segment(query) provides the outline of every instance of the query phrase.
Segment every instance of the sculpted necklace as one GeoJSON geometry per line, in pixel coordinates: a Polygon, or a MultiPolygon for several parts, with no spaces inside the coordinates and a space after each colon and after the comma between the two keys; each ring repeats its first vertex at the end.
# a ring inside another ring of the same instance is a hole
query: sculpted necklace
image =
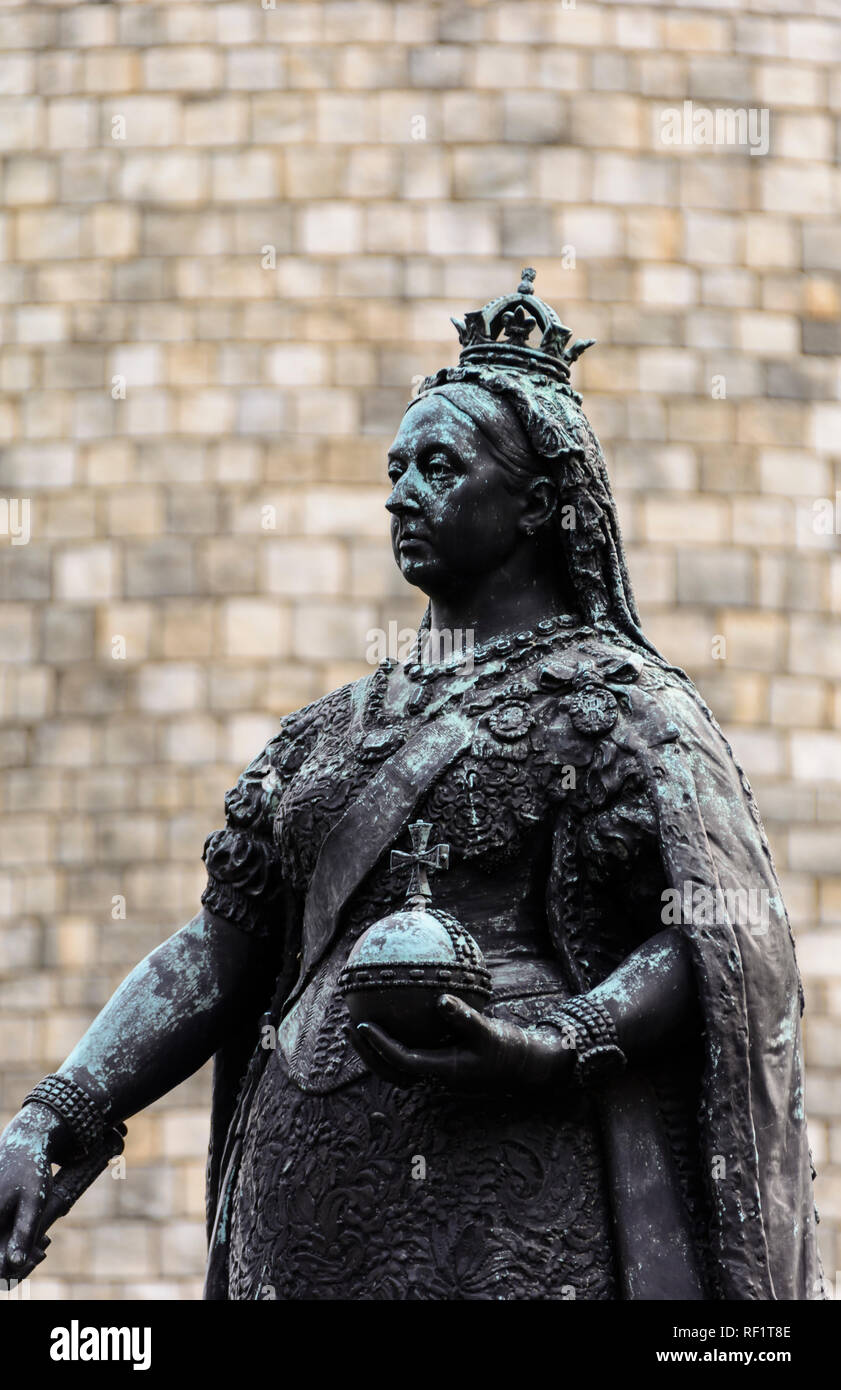
{"type": "MultiPolygon", "coordinates": [[[[404,666],[405,675],[417,687],[402,713],[385,713],[384,705],[390,676],[397,663],[389,658],[381,662],[371,677],[362,712],[362,726],[374,730],[364,738],[358,754],[365,759],[385,756],[403,741],[402,732],[396,727],[412,717],[424,712],[431,701],[438,681],[464,668],[466,674],[494,659],[493,672],[488,672],[486,679],[498,680],[506,675],[511,668],[528,663],[541,648],[547,650],[574,630],[582,633],[580,619],[573,615],[553,615],[540,620],[534,627],[509,636],[495,637],[464,652],[457,652],[443,662],[426,665],[422,655],[425,633],[430,630],[428,609],[418,633],[413,654],[404,666]]],[[[429,716],[437,715],[449,701],[467,693],[462,686],[449,696],[438,700],[429,716]]],[[[485,683],[481,672],[471,684],[485,683]]]]}
{"type": "Polygon", "coordinates": [[[422,653],[424,634],[430,628],[428,611],[419,629],[414,653],[405,666],[405,675],[419,687],[409,703],[409,712],[419,712],[430,702],[437,681],[463,667],[467,670],[483,665],[492,659],[497,662],[494,671],[495,676],[504,676],[511,667],[527,663],[540,647],[548,647],[580,625],[580,620],[572,615],[553,615],[542,619],[532,628],[525,629],[510,636],[499,636],[476,645],[468,651],[456,653],[445,661],[433,664],[424,663],[422,653]]]}

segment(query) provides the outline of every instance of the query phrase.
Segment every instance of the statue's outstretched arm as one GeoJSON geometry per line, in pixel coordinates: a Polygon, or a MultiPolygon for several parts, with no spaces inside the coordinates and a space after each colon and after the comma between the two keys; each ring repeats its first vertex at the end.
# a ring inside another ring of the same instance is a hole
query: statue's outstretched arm
{"type": "MultiPolygon", "coordinates": [[[[140,1110],[184,1080],[213,1055],[231,1028],[264,1007],[270,961],[266,941],[201,913],[142,960],[122,982],[57,1073],[81,1088],[110,1124],[116,1124],[140,1110]]],[[[51,1163],[64,1162],[72,1153],[72,1137],[64,1121],[45,1104],[30,1101],[13,1118],[0,1139],[0,1279],[11,1279],[27,1268],[52,1184],[51,1163]]]]}

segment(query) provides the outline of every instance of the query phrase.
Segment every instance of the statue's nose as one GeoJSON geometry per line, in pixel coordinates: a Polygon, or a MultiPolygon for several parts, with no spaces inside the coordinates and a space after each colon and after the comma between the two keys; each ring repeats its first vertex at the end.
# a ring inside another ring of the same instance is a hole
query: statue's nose
{"type": "Polygon", "coordinates": [[[395,516],[400,516],[406,513],[417,513],[420,509],[419,502],[411,491],[404,486],[401,479],[394,487],[385,504],[386,509],[395,516]]]}

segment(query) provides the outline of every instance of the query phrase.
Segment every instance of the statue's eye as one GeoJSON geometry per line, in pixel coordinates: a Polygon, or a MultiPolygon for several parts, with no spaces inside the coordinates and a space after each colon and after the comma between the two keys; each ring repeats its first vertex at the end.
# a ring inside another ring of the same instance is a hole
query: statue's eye
{"type": "Polygon", "coordinates": [[[396,484],[404,471],[404,466],[396,461],[394,461],[389,464],[387,471],[388,477],[392,484],[396,484]]]}
{"type": "Polygon", "coordinates": [[[430,452],[424,461],[425,471],[432,474],[439,475],[447,473],[452,473],[454,471],[452,459],[446,450],[438,449],[430,452]]]}

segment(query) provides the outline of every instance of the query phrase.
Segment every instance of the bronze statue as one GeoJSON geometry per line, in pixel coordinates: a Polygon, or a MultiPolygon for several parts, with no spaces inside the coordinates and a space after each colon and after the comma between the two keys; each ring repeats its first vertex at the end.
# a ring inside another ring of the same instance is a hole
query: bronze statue
{"type": "Polygon", "coordinates": [[[430,597],[414,653],[289,715],[226,797],[226,826],[207,838],[204,910],[131,972],[57,1074],[39,1084],[6,1130],[0,1157],[1,1252],[5,1277],[26,1275],[44,1256],[47,1226],[120,1145],[122,1122],[215,1056],[208,1190],[208,1299],[810,1299],[823,1297],[802,1093],[800,985],[788,921],[753,795],[723,735],[690,680],[655,650],[640,629],[603,454],[568,378],[584,347],[535,294],[531,269],[516,290],[459,321],[460,363],[424,380],[389,450],[391,541],[403,577],[430,597]],[[470,631],[467,647],[438,660],[436,634],[470,631]],[[52,1193],[51,1161],[64,1165],[52,1193]]]}

